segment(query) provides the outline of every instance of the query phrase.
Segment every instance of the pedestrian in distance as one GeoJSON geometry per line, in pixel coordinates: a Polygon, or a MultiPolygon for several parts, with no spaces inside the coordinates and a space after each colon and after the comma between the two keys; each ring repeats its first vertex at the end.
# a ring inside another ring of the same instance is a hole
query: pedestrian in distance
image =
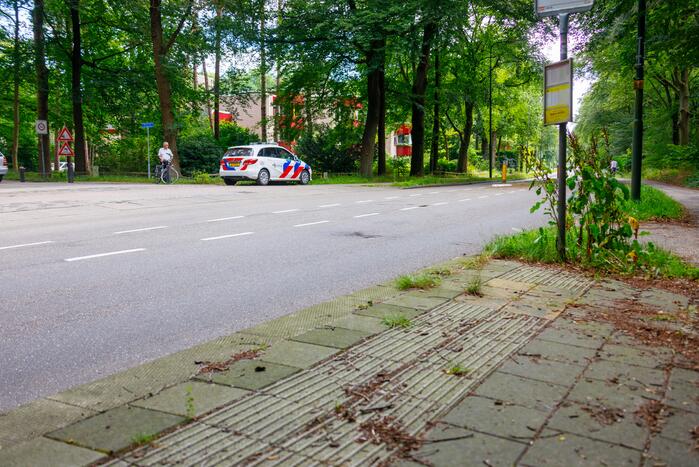
{"type": "Polygon", "coordinates": [[[166,140],[160,150],[159,148],[158,156],[161,163],[161,170],[165,177],[165,182],[169,182],[169,165],[171,164],[173,157],[172,151],[169,148],[169,144],[166,140]]]}
{"type": "Polygon", "coordinates": [[[618,163],[616,160],[612,160],[610,166],[612,174],[615,175],[618,169],[618,163]]]}

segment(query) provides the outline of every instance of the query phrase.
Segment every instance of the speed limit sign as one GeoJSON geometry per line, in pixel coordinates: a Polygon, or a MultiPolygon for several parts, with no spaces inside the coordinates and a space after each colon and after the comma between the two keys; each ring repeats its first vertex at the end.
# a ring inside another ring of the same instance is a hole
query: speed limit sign
{"type": "Polygon", "coordinates": [[[36,120],[35,126],[36,132],[37,134],[42,135],[48,134],[48,122],[45,120],[36,120]]]}

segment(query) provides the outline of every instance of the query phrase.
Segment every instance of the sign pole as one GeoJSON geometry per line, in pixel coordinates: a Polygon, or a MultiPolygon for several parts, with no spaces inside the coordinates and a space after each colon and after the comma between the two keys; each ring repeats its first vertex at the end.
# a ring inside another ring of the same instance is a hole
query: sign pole
{"type": "Polygon", "coordinates": [[[149,180],[151,177],[151,161],[150,146],[150,142],[149,127],[146,128],[147,132],[147,155],[148,175],[149,180]]]}
{"type": "Polygon", "coordinates": [[[643,136],[643,95],[644,73],[644,53],[646,2],[645,0],[638,0],[638,26],[637,49],[636,76],[634,81],[635,97],[635,116],[633,129],[632,160],[631,200],[641,200],[641,179],[643,136]]]}
{"type": "MultiPolygon", "coordinates": [[[[562,261],[566,261],[566,201],[567,153],[567,122],[559,123],[559,146],[557,179],[558,183],[558,203],[557,210],[558,226],[557,247],[558,253],[562,261]]],[[[559,15],[560,49],[560,61],[567,60],[567,40],[569,13],[564,13],[559,15]]]]}

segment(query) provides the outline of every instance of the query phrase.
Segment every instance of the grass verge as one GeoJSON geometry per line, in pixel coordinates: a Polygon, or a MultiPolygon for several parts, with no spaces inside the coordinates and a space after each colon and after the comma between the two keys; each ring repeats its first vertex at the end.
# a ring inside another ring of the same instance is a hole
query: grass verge
{"type": "Polygon", "coordinates": [[[685,209],[681,204],[660,190],[647,185],[642,185],[641,190],[641,201],[636,201],[630,200],[626,202],[625,208],[629,216],[631,216],[641,221],[655,221],[682,220],[685,216],[685,209]]]}

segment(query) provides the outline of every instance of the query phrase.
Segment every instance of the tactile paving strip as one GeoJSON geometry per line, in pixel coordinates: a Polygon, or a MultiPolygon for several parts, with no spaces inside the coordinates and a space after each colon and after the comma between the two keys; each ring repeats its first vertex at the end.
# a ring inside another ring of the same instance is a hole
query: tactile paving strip
{"type": "Polygon", "coordinates": [[[500,363],[526,343],[545,325],[546,321],[532,316],[509,314],[474,305],[450,302],[418,317],[407,330],[393,329],[385,331],[317,366],[299,373],[238,401],[157,441],[155,447],[146,447],[132,453],[123,461],[140,466],[169,464],[194,465],[369,465],[388,459],[397,450],[384,444],[372,444],[360,430],[360,424],[377,422],[384,417],[392,417],[408,435],[418,435],[427,429],[428,423],[442,416],[500,363]],[[458,364],[466,372],[465,376],[448,375],[445,370],[458,364]],[[340,407],[351,411],[353,420],[343,417],[340,407]]]}
{"type": "Polygon", "coordinates": [[[586,279],[578,275],[570,274],[562,271],[522,266],[499,276],[499,279],[537,284],[566,289],[572,291],[581,293],[587,290],[592,285],[592,281],[586,279]]]}

